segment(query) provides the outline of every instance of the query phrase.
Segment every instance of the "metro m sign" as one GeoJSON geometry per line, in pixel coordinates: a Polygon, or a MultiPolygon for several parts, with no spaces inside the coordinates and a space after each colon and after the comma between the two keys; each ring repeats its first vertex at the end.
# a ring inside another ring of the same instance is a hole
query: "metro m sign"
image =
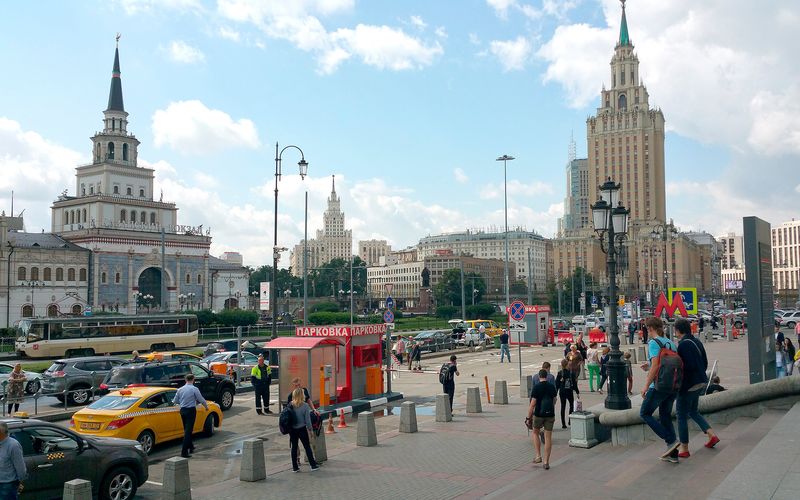
{"type": "Polygon", "coordinates": [[[654,313],[654,316],[659,317],[664,310],[666,310],[667,317],[673,317],[676,310],[684,317],[688,316],[681,294],[676,292],[673,297],[672,304],[668,303],[665,294],[662,292],[659,297],[657,303],[654,313]]]}

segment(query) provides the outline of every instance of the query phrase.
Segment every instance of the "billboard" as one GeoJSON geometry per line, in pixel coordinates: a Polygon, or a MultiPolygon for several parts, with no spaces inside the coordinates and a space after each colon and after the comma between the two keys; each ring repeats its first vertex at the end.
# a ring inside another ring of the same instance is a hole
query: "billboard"
{"type": "Polygon", "coordinates": [[[724,285],[726,290],[743,290],[744,286],[744,281],[742,280],[725,280],[725,281],[724,285]]]}
{"type": "Polygon", "coordinates": [[[260,282],[260,310],[265,311],[270,311],[270,282],[260,282]]]}

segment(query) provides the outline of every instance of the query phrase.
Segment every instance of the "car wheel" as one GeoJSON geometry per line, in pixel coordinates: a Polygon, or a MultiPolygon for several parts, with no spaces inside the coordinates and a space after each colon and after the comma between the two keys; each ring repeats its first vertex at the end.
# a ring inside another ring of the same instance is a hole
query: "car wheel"
{"type": "Polygon", "coordinates": [[[34,379],[26,384],[26,392],[29,394],[34,394],[40,391],[41,385],[40,381],[38,379],[34,379]]]}
{"type": "Polygon", "coordinates": [[[137,477],[129,467],[118,467],[107,473],[103,480],[99,496],[103,500],[128,500],[134,498],[137,490],[137,477]]]}
{"type": "Polygon", "coordinates": [[[137,440],[142,446],[144,452],[148,455],[150,454],[155,443],[155,437],[152,431],[146,430],[141,432],[139,436],[138,435],[137,440]]]}
{"type": "Polygon", "coordinates": [[[790,329],[794,329],[796,325],[796,322],[792,321],[791,321],[787,323],[787,327],[790,329]]]}
{"type": "Polygon", "coordinates": [[[203,432],[204,437],[211,437],[214,435],[217,417],[214,413],[208,415],[204,423],[203,432]]]}
{"type": "Polygon", "coordinates": [[[233,403],[234,397],[234,392],[230,388],[226,388],[222,390],[219,398],[218,403],[223,411],[226,411],[231,408],[233,403]]]}
{"type": "Polygon", "coordinates": [[[74,405],[84,405],[88,403],[90,399],[90,391],[88,386],[77,386],[70,388],[67,397],[69,404],[74,405]]]}

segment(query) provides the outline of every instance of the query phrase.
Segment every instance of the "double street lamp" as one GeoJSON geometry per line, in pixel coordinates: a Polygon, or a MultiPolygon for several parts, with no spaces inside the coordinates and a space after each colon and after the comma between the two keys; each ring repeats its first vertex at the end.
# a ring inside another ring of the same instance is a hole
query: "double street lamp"
{"type": "Polygon", "coordinates": [[[42,288],[46,285],[44,282],[37,280],[28,280],[24,282],[26,287],[30,288],[31,294],[32,317],[37,317],[36,312],[36,308],[34,298],[35,288],[42,288]]]}
{"type": "Polygon", "coordinates": [[[617,296],[617,286],[616,282],[617,264],[616,258],[617,248],[617,240],[622,240],[627,232],[629,212],[622,204],[620,200],[620,184],[616,184],[609,178],[603,185],[599,186],[601,196],[598,202],[591,206],[594,228],[601,242],[601,248],[607,255],[607,271],[609,278],[609,297],[612,302],[609,308],[610,356],[607,369],[609,374],[609,388],[604,407],[611,409],[626,409],[631,408],[631,402],[628,397],[626,384],[627,380],[626,366],[622,359],[622,353],[620,349],[619,326],[617,322],[617,305],[613,302],[617,296]],[[607,236],[607,249],[602,243],[607,236]]]}
{"type": "Polygon", "coordinates": [[[661,224],[656,224],[651,231],[651,238],[655,240],[661,240],[663,243],[663,260],[664,258],[663,275],[664,279],[663,286],[663,290],[665,297],[668,295],[668,275],[670,274],[667,268],[667,242],[673,239],[677,236],[678,232],[671,219],[669,223],[661,224]]]}

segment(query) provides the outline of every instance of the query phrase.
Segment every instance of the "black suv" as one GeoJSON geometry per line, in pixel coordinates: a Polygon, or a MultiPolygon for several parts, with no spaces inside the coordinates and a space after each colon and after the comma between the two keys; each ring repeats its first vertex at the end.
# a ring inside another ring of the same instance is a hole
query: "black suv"
{"type": "Polygon", "coordinates": [[[120,366],[113,369],[107,375],[98,392],[103,395],[130,385],[139,386],[153,386],[178,388],[184,384],[186,375],[192,373],[195,377],[195,384],[206,399],[217,403],[224,412],[232,406],[235,393],[235,385],[229,377],[213,373],[203,366],[196,362],[186,361],[155,361],[120,366]]]}
{"type": "MultiPolygon", "coordinates": [[[[236,352],[238,349],[238,339],[226,339],[210,342],[204,349],[203,356],[206,357],[217,352],[236,352]]],[[[241,350],[244,352],[249,352],[257,356],[262,354],[269,355],[268,350],[247,339],[242,340],[241,350]]]]}
{"type": "Polygon", "coordinates": [[[1,420],[8,425],[10,436],[21,444],[28,477],[24,484],[23,498],[62,498],[64,482],[79,478],[91,481],[93,494],[102,499],[128,500],[135,497],[138,488],[148,480],[148,459],[141,446],[137,441],[122,439],[84,436],[47,422],[33,419],[10,418],[1,420]]]}

